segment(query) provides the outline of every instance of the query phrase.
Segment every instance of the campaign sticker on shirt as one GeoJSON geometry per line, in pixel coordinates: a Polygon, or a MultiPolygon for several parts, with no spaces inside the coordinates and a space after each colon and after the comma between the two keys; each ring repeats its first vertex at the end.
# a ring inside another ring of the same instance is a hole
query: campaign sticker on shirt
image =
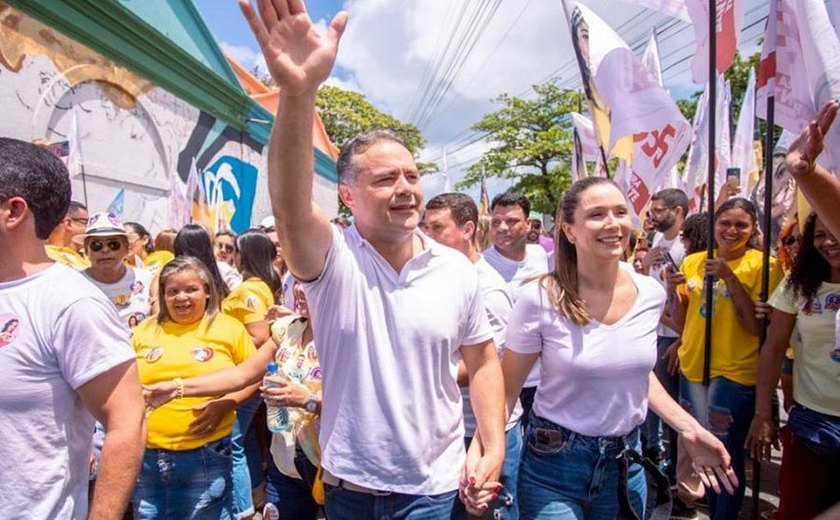
{"type": "Polygon", "coordinates": [[[20,324],[20,320],[17,315],[10,313],[2,313],[0,316],[0,348],[7,346],[14,341],[14,339],[18,336],[20,324]]]}
{"type": "Polygon", "coordinates": [[[196,348],[191,351],[192,358],[201,363],[208,361],[213,357],[214,353],[213,349],[206,347],[196,348]]]}
{"type": "Polygon", "coordinates": [[[250,309],[254,309],[256,308],[258,303],[258,299],[254,296],[250,295],[246,297],[245,302],[245,306],[250,309]]]}
{"type": "Polygon", "coordinates": [[[152,348],[147,351],[144,357],[145,361],[149,363],[154,363],[158,361],[162,357],[164,350],[162,346],[158,346],[152,348]]]}
{"type": "Polygon", "coordinates": [[[116,295],[112,298],[112,302],[118,307],[123,307],[128,306],[131,302],[131,294],[121,293],[116,295]]]}
{"type": "Polygon", "coordinates": [[[822,308],[819,299],[815,298],[811,300],[804,303],[802,307],[802,310],[805,315],[813,315],[822,313],[822,308]]]}
{"type": "Polygon", "coordinates": [[[132,292],[132,294],[138,294],[142,293],[145,287],[143,283],[140,281],[136,281],[130,285],[130,289],[132,292]]]}
{"type": "Polygon", "coordinates": [[[825,303],[824,308],[830,311],[836,311],[840,310],[840,294],[836,293],[832,293],[827,295],[825,299],[825,303]]]}

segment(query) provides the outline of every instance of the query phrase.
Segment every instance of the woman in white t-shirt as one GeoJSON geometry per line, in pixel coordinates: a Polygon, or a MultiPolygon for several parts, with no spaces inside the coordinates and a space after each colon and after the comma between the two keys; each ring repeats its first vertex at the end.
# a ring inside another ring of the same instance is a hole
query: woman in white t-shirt
{"type": "Polygon", "coordinates": [[[555,270],[524,288],[510,319],[503,365],[508,409],[512,409],[526,376],[539,357],[542,367],[520,467],[519,486],[520,511],[523,518],[614,518],[631,508],[643,519],[646,490],[644,472],[639,464],[626,463],[625,450],[640,450],[639,426],[643,423],[648,405],[683,436],[706,485],[718,491],[721,484],[729,490],[735,480],[724,445],[670,398],[652,372],[656,358],[656,329],[666,297],[660,284],[619,264],[633,228],[624,196],[615,183],[604,178],[588,178],[574,184],[566,193],[557,211],[561,228],[556,237],[555,270]],[[626,488],[619,485],[621,472],[626,467],[626,488]]]}
{"type": "Polygon", "coordinates": [[[840,306],[840,242],[813,213],[805,222],[798,252],[790,272],[768,302],[773,309],[770,327],[760,354],[755,415],[750,428],[747,442],[755,458],[770,458],[770,446],[776,439],[775,424],[772,418],[772,397],[778,384],[782,363],[795,328],[802,339],[794,343],[796,362],[793,367],[793,404],[783,436],[783,452],[779,478],[780,486],[778,519],[812,518],[840,500],[840,488],[836,485],[840,472],[840,348],[835,326],[840,306]]]}

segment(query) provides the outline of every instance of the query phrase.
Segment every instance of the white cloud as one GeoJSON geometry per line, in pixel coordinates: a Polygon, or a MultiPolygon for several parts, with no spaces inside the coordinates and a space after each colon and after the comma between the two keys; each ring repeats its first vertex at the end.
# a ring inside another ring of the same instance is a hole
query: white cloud
{"type": "Polygon", "coordinates": [[[259,55],[261,58],[261,53],[245,45],[236,45],[223,41],[218,43],[223,51],[239,63],[250,69],[256,64],[256,60],[259,55]]]}

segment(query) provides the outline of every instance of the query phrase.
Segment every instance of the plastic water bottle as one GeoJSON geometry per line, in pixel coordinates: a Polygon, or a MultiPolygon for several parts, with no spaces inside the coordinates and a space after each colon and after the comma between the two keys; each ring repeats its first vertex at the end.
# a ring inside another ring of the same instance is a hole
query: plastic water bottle
{"type": "MultiPolygon", "coordinates": [[[[288,429],[288,411],[286,407],[271,406],[266,403],[267,425],[269,430],[275,433],[282,432],[288,429]]],[[[266,378],[279,375],[279,368],[276,362],[271,362],[267,364],[267,372],[262,385],[267,388],[278,386],[275,383],[269,382],[266,378]]]]}

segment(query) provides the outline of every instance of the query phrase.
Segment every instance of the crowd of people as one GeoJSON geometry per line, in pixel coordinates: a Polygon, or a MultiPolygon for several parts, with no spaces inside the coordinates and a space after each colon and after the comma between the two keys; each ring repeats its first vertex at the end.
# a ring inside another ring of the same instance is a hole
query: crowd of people
{"type": "Polygon", "coordinates": [[[831,101],[791,145],[785,162],[813,210],[781,231],[773,257],[764,258],[756,208],[750,200],[722,195],[712,214],[690,214],[687,194],[670,188],[653,194],[645,229],[635,230],[625,195],[612,179],[591,176],[573,184],[562,196],[550,235],[533,221],[527,196],[506,192],[494,198],[485,217],[465,194],[444,193],[424,202],[415,161],[399,136],[384,129],[355,137],[342,148],[337,162],[339,195],[354,217],[331,222],[312,201],[314,93],[331,71],[347,15],[340,13],[323,36],[313,29],[301,1],[277,0],[243,8],[281,93],[268,153],[268,176],[274,216],[239,234],[191,225],[153,235],[142,225],[71,202],[68,173],[58,158],[30,143],[0,137],[0,373],[8,388],[0,398],[0,517],[7,518],[170,518],[468,518],[642,518],[667,514],[676,505],[686,515],[702,500],[714,520],[736,519],[744,503],[747,460],[764,458],[782,441],[779,519],[813,518],[840,500],[834,478],[840,470],[840,210],[840,181],[816,162],[839,105],[831,101]],[[773,397],[781,377],[788,423],[780,437],[773,397]]]}

